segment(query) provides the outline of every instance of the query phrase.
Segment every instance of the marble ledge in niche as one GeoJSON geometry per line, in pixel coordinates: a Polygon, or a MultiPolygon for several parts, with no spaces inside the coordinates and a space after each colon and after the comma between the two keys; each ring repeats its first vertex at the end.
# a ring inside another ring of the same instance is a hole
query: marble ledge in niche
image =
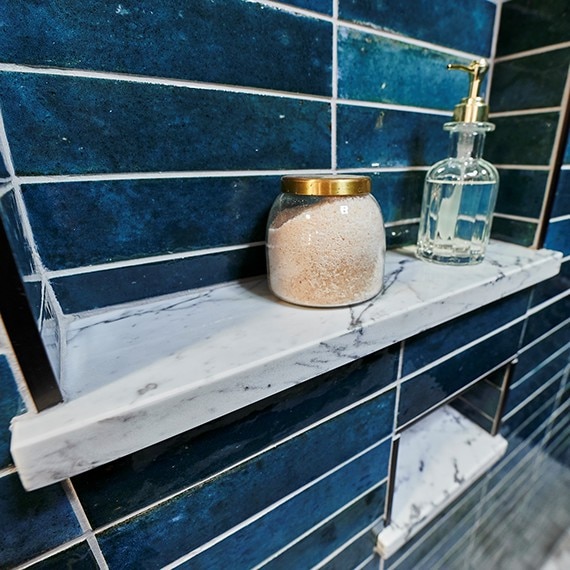
{"type": "Polygon", "coordinates": [[[76,315],[64,324],[65,350],[60,381],[66,402],[39,414],[28,413],[13,419],[12,454],[25,487],[31,490],[85,471],[198,426],[395,343],[558,274],[562,255],[548,250],[537,251],[501,242],[491,242],[485,262],[470,267],[445,267],[425,263],[415,259],[412,247],[387,252],[384,293],[367,303],[348,308],[314,309],[293,306],[276,300],[267,289],[264,278],[83,314],[76,315]]]}

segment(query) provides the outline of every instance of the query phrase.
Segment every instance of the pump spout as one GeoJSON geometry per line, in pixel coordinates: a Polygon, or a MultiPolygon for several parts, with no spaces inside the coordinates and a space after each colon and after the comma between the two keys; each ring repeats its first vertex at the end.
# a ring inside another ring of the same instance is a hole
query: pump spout
{"type": "Polygon", "coordinates": [[[469,74],[470,80],[468,96],[462,99],[460,103],[455,108],[453,120],[459,122],[485,122],[488,118],[488,107],[479,93],[483,80],[489,68],[488,60],[482,59],[472,61],[469,65],[457,64],[448,64],[446,69],[466,71],[469,74]]]}

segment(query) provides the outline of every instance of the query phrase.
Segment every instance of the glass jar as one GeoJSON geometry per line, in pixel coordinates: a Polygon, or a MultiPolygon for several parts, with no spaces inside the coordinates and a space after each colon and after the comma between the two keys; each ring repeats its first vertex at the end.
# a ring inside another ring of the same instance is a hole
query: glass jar
{"type": "Polygon", "coordinates": [[[321,177],[283,177],[282,192],[275,201],[269,215],[266,240],[269,287],[277,297],[295,304],[317,307],[334,307],[360,303],[378,295],[383,285],[385,250],[385,232],[381,210],[371,191],[370,178],[363,176],[325,176],[321,177]]]}

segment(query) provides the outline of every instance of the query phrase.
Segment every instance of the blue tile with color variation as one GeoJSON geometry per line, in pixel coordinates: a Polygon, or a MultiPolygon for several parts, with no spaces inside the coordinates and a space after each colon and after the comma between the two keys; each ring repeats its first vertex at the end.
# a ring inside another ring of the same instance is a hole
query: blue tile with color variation
{"type": "MultiPolygon", "coordinates": [[[[320,526],[310,534],[295,544],[290,546],[281,554],[269,562],[265,567],[269,570],[289,570],[293,568],[307,568],[312,567],[341,547],[354,536],[377,520],[383,513],[385,500],[386,484],[369,493],[325,524],[320,526]]],[[[365,546],[362,538],[348,546],[335,560],[339,564],[341,557],[345,568],[354,567],[369,555],[373,545],[372,531],[364,535],[367,539],[365,546]],[[351,565],[347,563],[349,553],[352,561],[357,558],[356,563],[351,565]],[[367,551],[363,557],[355,552],[362,552],[363,546],[367,551]]]]}
{"type": "Polygon", "coordinates": [[[288,98],[184,88],[165,85],[73,77],[14,73],[3,73],[0,77],[0,95],[6,128],[17,173],[21,175],[164,171],[330,168],[330,105],[324,102],[295,100],[288,98]]]}
{"type": "Polygon", "coordinates": [[[29,567],[32,570],[96,570],[100,568],[93,556],[90,548],[86,542],[81,543],[43,560],[29,567]]]}
{"type": "Polygon", "coordinates": [[[526,165],[548,165],[550,161],[554,140],[559,118],[559,114],[555,112],[533,114],[508,117],[497,117],[489,119],[496,125],[495,131],[488,134],[485,150],[483,156],[495,165],[507,164],[526,165]]]}
{"type": "Polygon", "coordinates": [[[338,131],[338,168],[364,168],[394,166],[430,165],[447,156],[448,134],[443,132],[442,127],[447,117],[411,112],[343,105],[339,105],[337,113],[338,131]]]}
{"type": "Polygon", "coordinates": [[[467,92],[468,81],[464,74],[448,71],[446,65],[453,62],[468,64],[469,60],[462,60],[456,57],[380,36],[349,28],[340,27],[338,45],[339,85],[339,97],[345,99],[371,101],[440,109],[452,111],[454,107],[467,92]]]}
{"type": "MultiPolygon", "coordinates": [[[[254,522],[190,560],[180,568],[191,570],[208,570],[214,568],[232,567],[236,570],[248,570],[288,544],[302,534],[364,492],[377,482],[382,473],[387,473],[390,449],[390,442],[388,441],[314,485],[254,522]]],[[[310,559],[318,554],[320,550],[311,550],[302,558],[299,565],[287,566],[287,568],[311,568],[310,559]]],[[[381,512],[382,506],[377,504],[373,509],[374,516],[381,512]]],[[[367,520],[372,518],[366,513],[367,520]]],[[[274,567],[270,562],[268,568],[274,567]]],[[[379,502],[383,503],[383,496],[379,502]]]]}
{"type": "Polygon", "coordinates": [[[478,0],[465,0],[460,4],[452,0],[439,0],[435,3],[428,0],[409,0],[405,2],[398,0],[384,0],[380,2],[373,0],[340,0],[339,5],[340,18],[372,25],[381,29],[474,54],[488,55],[490,53],[496,6],[490,2],[478,0]]]}
{"type": "Polygon", "coordinates": [[[31,492],[24,491],[16,474],[0,477],[0,541],[0,568],[7,569],[12,568],[32,558],[50,550],[80,535],[82,532],[63,490],[60,485],[54,485],[31,492]]]}
{"type": "Polygon", "coordinates": [[[330,15],[332,15],[332,0],[280,0],[281,3],[323,13],[330,15]]]}
{"type": "Polygon", "coordinates": [[[493,220],[491,231],[491,238],[528,247],[534,243],[536,233],[538,225],[535,223],[516,220],[495,216],[493,220]]]}
{"type": "Polygon", "coordinates": [[[491,112],[495,112],[560,106],[562,99],[570,58],[570,49],[560,49],[541,54],[509,60],[495,64],[493,74],[493,87],[489,103],[491,112]]]}
{"type": "Polygon", "coordinates": [[[12,0],[4,8],[0,17],[0,28],[10,29],[10,33],[0,34],[0,52],[4,62],[46,67],[72,68],[256,87],[321,95],[331,95],[331,59],[332,26],[330,22],[298,15],[269,6],[237,0],[194,0],[191,5],[179,0],[164,0],[159,3],[149,0],[140,0],[136,2],[106,3],[95,0],[85,0],[79,8],[72,0],[61,0],[56,3],[31,3],[24,0],[12,0]]]}
{"type": "Polygon", "coordinates": [[[262,275],[266,273],[265,246],[247,248],[190,257],[167,261],[157,262],[66,276],[53,279],[51,282],[64,313],[76,313],[96,308],[204,287],[220,283],[262,275]]]}
{"type": "Polygon", "coordinates": [[[497,200],[495,212],[505,214],[534,218],[539,218],[545,193],[548,176],[548,171],[509,169],[499,169],[500,180],[497,200]]]}
{"type": "MultiPolygon", "coordinates": [[[[92,525],[98,527],[142,508],[204,479],[266,448],[386,386],[396,380],[399,347],[394,346],[319,376],[247,408],[136,453],[75,477],[74,485],[92,525]],[[171,474],[164,478],[166,470],[171,474]]],[[[380,399],[379,413],[386,418],[391,414],[392,399],[380,399]]],[[[389,435],[391,427],[387,421],[378,438],[389,435]]]]}
{"type": "Polygon", "coordinates": [[[47,268],[57,269],[94,265],[99,263],[264,241],[268,213],[273,201],[280,191],[280,177],[245,177],[241,178],[213,178],[55,183],[24,186],[23,191],[30,221],[40,255],[47,268]]]}
{"type": "Polygon", "coordinates": [[[450,396],[461,391],[464,387],[502,362],[515,355],[523,323],[519,323],[455,356],[407,381],[402,384],[399,403],[398,422],[399,426],[403,425],[450,396]]]}
{"type": "Polygon", "coordinates": [[[534,288],[531,304],[535,306],[540,304],[559,294],[564,292],[570,288],[570,258],[569,260],[562,262],[559,274],[552,278],[537,284],[534,288]]]}
{"type": "Polygon", "coordinates": [[[372,193],[380,205],[385,223],[393,222],[402,220],[418,218],[420,214],[423,186],[426,172],[420,171],[399,172],[363,173],[371,178],[372,186],[372,193]]]}
{"type": "Polygon", "coordinates": [[[544,246],[549,249],[560,251],[566,256],[570,255],[570,219],[564,219],[559,221],[553,221],[549,223],[544,246]]]}
{"type": "Polygon", "coordinates": [[[556,189],[555,197],[552,209],[551,216],[552,218],[560,216],[565,216],[570,215],[570,170],[564,169],[559,171],[559,177],[556,189]]]}
{"type": "Polygon", "coordinates": [[[371,530],[349,544],[333,558],[320,567],[323,570],[343,570],[347,568],[357,568],[360,570],[377,570],[380,566],[374,549],[376,542],[374,532],[371,530]],[[361,565],[369,559],[373,559],[363,567],[361,565]]]}
{"type": "MultiPolygon", "coordinates": [[[[196,548],[252,516],[377,442],[387,430],[391,430],[395,393],[391,391],[305,432],[252,459],[201,483],[174,498],[122,523],[116,525],[98,535],[100,546],[110,566],[138,566],[143,560],[154,567],[166,564],[196,548]]],[[[375,474],[380,481],[385,474],[376,470],[375,474]]]]}
{"type": "Polygon", "coordinates": [[[19,394],[11,368],[6,356],[0,354],[0,469],[7,467],[12,464],[10,452],[10,423],[13,417],[22,413],[25,411],[25,407],[19,394]]]}
{"type": "Polygon", "coordinates": [[[567,319],[570,315],[570,296],[567,296],[554,303],[550,304],[540,311],[528,317],[523,340],[522,346],[526,346],[548,332],[553,328],[557,326],[567,319]]]}
{"type": "Polygon", "coordinates": [[[459,348],[487,334],[524,314],[528,306],[530,291],[524,291],[483,307],[464,316],[429,330],[406,340],[403,359],[403,375],[407,375],[459,348]]]}

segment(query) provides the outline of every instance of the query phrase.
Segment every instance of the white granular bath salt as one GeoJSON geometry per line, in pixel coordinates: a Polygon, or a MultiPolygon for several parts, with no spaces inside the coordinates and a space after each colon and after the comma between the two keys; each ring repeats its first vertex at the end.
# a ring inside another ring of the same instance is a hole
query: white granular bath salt
{"type": "Polygon", "coordinates": [[[385,238],[383,222],[379,207],[371,196],[326,197],[314,205],[286,209],[278,214],[268,230],[267,240],[270,287],[277,296],[292,303],[314,306],[338,306],[362,302],[376,295],[382,289],[384,266],[385,238]]]}

